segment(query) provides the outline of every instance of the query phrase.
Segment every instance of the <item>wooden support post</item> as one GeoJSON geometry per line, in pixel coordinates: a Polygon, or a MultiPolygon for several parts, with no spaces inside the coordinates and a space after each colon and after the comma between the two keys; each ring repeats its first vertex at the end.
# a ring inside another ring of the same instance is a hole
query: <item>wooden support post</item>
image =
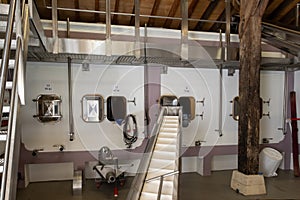
{"type": "Polygon", "coordinates": [[[232,189],[245,195],[252,195],[265,194],[266,190],[263,175],[258,175],[259,163],[259,127],[261,107],[260,104],[260,75],[261,53],[261,22],[264,11],[268,3],[268,0],[254,0],[250,1],[244,0],[240,0],[240,17],[241,17],[239,29],[240,45],[240,60],[239,83],[239,109],[238,140],[238,171],[234,171],[232,175],[231,186],[232,189]]]}
{"type": "Polygon", "coordinates": [[[260,75],[261,53],[261,26],[262,16],[269,0],[252,0],[254,1],[240,0],[240,15],[241,17],[239,34],[240,40],[240,61],[239,84],[239,100],[240,106],[238,136],[239,134],[238,147],[238,170],[242,173],[248,175],[253,175],[258,173],[259,159],[259,132],[260,110],[260,75]]]}

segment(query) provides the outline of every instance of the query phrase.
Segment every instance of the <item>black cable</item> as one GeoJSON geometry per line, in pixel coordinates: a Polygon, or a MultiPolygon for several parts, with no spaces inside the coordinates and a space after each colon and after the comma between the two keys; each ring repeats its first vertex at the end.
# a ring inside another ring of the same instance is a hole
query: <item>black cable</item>
{"type": "Polygon", "coordinates": [[[138,136],[137,138],[138,133],[137,124],[135,116],[131,114],[128,114],[125,119],[125,123],[123,127],[123,139],[125,143],[126,146],[127,144],[127,148],[131,148],[132,144],[137,141],[138,136]],[[133,122],[133,127],[131,128],[129,121],[131,117],[133,122]],[[131,135],[128,134],[131,132],[133,132],[133,134],[131,135]]]}

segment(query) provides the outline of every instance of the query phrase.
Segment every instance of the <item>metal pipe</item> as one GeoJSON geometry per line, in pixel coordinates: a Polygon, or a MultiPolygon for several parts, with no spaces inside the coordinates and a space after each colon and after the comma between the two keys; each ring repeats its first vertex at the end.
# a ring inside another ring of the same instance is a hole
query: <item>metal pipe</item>
{"type": "Polygon", "coordinates": [[[299,24],[299,11],[300,3],[297,3],[296,10],[296,25],[298,28],[299,24]]]}
{"type": "Polygon", "coordinates": [[[140,4],[139,0],[135,0],[135,6],[134,4],[135,8],[135,55],[138,60],[140,57],[140,4]]]}
{"type": "Polygon", "coordinates": [[[186,0],[181,0],[181,15],[182,19],[181,24],[181,58],[184,60],[188,60],[188,1],[186,0]]]}
{"type": "MultiPolygon", "coordinates": [[[[72,63],[71,65],[72,60],[71,57],[68,57],[68,86],[69,104],[69,138],[70,136],[69,140],[72,141],[74,140],[74,125],[73,112],[72,95],[73,86],[72,79],[72,63]]],[[[70,22],[68,17],[67,19],[67,36],[69,39],[70,35],[70,22]]]]}
{"type": "Polygon", "coordinates": [[[223,102],[223,67],[224,66],[220,65],[220,80],[219,85],[220,89],[219,94],[219,125],[218,130],[220,138],[221,137],[223,136],[222,129],[223,119],[222,121],[223,113],[223,104],[222,106],[223,102]]]}
{"type": "Polygon", "coordinates": [[[231,1],[229,0],[225,0],[226,4],[226,58],[225,58],[227,61],[231,59],[230,42],[231,26],[230,28],[231,24],[230,25],[231,17],[231,1]]]}
{"type": "Polygon", "coordinates": [[[70,38],[70,20],[71,19],[67,18],[67,38],[70,38]]]}
{"type": "MultiPolygon", "coordinates": [[[[104,11],[98,11],[85,9],[81,9],[65,8],[58,7],[57,10],[68,11],[78,12],[95,13],[102,14],[106,14],[106,12],[104,11]]],[[[146,18],[150,18],[167,19],[176,20],[180,20],[183,18],[179,17],[172,17],[155,15],[149,15],[141,14],[140,17],[146,18]]],[[[200,19],[188,18],[188,21],[203,22],[208,22],[215,23],[226,24],[226,21],[214,20],[200,19]]],[[[129,16],[135,16],[135,14],[129,13],[115,12],[111,12],[112,15],[129,16]]],[[[50,6],[46,6],[47,9],[52,9],[52,7],[50,6]]],[[[231,22],[231,24],[239,24],[236,22],[231,22]]]]}
{"type": "Polygon", "coordinates": [[[58,11],[57,6],[57,0],[52,0],[52,30],[53,46],[53,54],[58,54],[59,50],[59,46],[58,33],[58,22],[57,9],[58,11]]]}
{"type": "Polygon", "coordinates": [[[286,126],[287,112],[287,108],[288,104],[287,106],[288,98],[289,98],[288,95],[288,73],[287,68],[285,68],[284,85],[284,89],[283,106],[283,115],[282,124],[282,128],[280,128],[282,131],[283,135],[287,134],[286,133],[286,126]]]}
{"type": "Polygon", "coordinates": [[[164,180],[164,176],[160,176],[160,182],[158,191],[157,196],[157,200],[160,200],[161,198],[162,189],[164,180]]]}
{"type": "Polygon", "coordinates": [[[106,0],[106,56],[110,56],[112,55],[112,51],[111,36],[111,15],[110,0],[106,0]]]}

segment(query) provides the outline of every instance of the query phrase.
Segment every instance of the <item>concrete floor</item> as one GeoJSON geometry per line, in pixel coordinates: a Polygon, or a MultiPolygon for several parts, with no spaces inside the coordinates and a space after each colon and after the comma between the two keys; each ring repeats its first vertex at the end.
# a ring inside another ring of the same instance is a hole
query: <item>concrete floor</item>
{"type": "MultiPolygon", "coordinates": [[[[278,176],[279,177],[265,178],[267,193],[266,195],[248,196],[246,197],[237,193],[230,188],[230,184],[232,171],[220,171],[216,172],[213,172],[211,176],[207,176],[203,177],[196,173],[186,173],[181,175],[180,184],[180,200],[219,200],[223,199],[230,200],[240,199],[238,200],[247,199],[300,199],[300,178],[295,178],[292,171],[279,171],[278,176]]],[[[119,197],[117,198],[113,197],[113,185],[109,184],[104,184],[98,189],[96,188],[94,180],[88,180],[84,186],[83,192],[81,196],[72,196],[72,181],[49,182],[32,183],[25,189],[19,189],[17,195],[18,200],[63,200],[88,200],[101,199],[105,200],[114,199],[122,200],[125,199],[133,179],[132,177],[128,177],[125,185],[119,191],[119,197]]]]}

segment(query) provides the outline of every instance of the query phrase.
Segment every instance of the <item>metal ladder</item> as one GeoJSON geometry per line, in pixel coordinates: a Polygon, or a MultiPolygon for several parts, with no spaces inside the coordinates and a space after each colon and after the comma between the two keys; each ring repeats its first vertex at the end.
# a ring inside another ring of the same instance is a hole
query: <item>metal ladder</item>
{"type": "Polygon", "coordinates": [[[5,148],[1,153],[0,166],[1,183],[0,200],[9,199],[16,199],[16,193],[18,173],[18,168],[20,145],[20,135],[16,130],[18,108],[21,101],[24,105],[24,67],[26,63],[27,52],[27,48],[29,33],[28,7],[25,3],[25,1],[15,0],[11,0],[10,5],[6,4],[0,4],[0,9],[1,13],[0,20],[0,35],[5,35],[5,37],[0,39],[0,48],[3,52],[1,59],[0,78],[0,112],[1,120],[0,141],[5,148]],[[14,52],[14,59],[11,59],[12,52],[14,52]]]}

